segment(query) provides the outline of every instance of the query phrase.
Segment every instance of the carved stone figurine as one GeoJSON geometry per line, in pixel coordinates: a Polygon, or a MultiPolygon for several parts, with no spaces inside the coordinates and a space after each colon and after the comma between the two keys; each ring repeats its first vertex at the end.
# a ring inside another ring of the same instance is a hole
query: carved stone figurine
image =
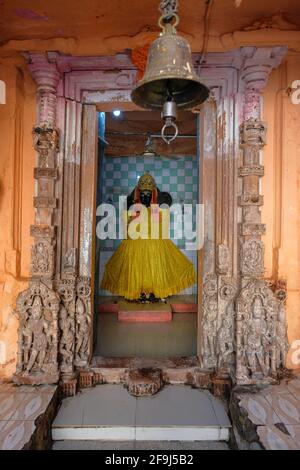
{"type": "Polygon", "coordinates": [[[62,361],[61,365],[62,369],[66,366],[73,364],[74,354],[74,344],[75,332],[74,321],[68,315],[67,309],[62,305],[61,305],[59,313],[59,326],[61,334],[60,338],[59,347],[59,352],[61,356],[62,361]]]}
{"type": "Polygon", "coordinates": [[[285,365],[285,361],[289,348],[289,344],[287,336],[287,330],[285,310],[284,304],[280,302],[278,307],[277,328],[275,340],[276,345],[277,357],[276,364],[277,368],[283,368],[285,365]]]}
{"type": "Polygon", "coordinates": [[[216,325],[218,313],[217,303],[214,296],[209,298],[206,305],[205,310],[205,314],[203,326],[203,345],[205,360],[205,362],[208,366],[213,358],[214,359],[216,352],[216,325]]]}
{"type": "Polygon", "coordinates": [[[224,315],[222,319],[222,322],[217,334],[217,344],[218,366],[220,368],[227,364],[227,359],[234,351],[234,346],[233,339],[234,335],[233,330],[233,322],[234,318],[233,313],[233,309],[230,309],[229,312],[224,315]]]}
{"type": "Polygon", "coordinates": [[[265,351],[270,346],[271,340],[268,331],[267,324],[264,318],[264,309],[260,298],[255,296],[252,306],[252,317],[248,325],[248,331],[245,336],[245,353],[249,369],[252,377],[258,376],[262,374],[265,377],[269,374],[269,369],[265,362],[265,351]]]}
{"type": "Polygon", "coordinates": [[[90,317],[87,313],[84,303],[81,298],[77,298],[76,303],[76,347],[75,352],[77,361],[85,361],[88,359],[89,349],[89,341],[90,321],[90,317]]]}
{"type": "Polygon", "coordinates": [[[40,371],[44,371],[44,364],[48,347],[48,333],[47,329],[48,327],[46,322],[43,318],[43,306],[40,297],[36,296],[33,303],[32,308],[31,317],[28,321],[26,332],[26,351],[24,351],[24,358],[28,359],[28,360],[24,374],[28,375],[35,365],[40,371]]]}
{"type": "Polygon", "coordinates": [[[44,273],[48,271],[49,267],[49,255],[46,246],[44,242],[41,241],[32,247],[32,270],[33,274],[38,273],[44,273]]]}

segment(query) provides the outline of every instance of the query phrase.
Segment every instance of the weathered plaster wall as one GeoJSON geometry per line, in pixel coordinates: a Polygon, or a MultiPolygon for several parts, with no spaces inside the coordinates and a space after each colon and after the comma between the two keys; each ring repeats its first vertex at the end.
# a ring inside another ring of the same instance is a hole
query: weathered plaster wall
{"type": "Polygon", "coordinates": [[[29,227],[33,220],[33,211],[32,198],[34,190],[33,170],[34,162],[34,152],[32,146],[31,131],[35,118],[35,87],[21,60],[8,59],[0,61],[0,78],[5,81],[7,90],[6,104],[0,106],[0,140],[1,144],[0,169],[0,342],[0,377],[10,376],[15,370],[17,346],[17,331],[18,323],[14,313],[15,300],[18,292],[24,289],[29,273],[30,247],[29,227]]]}
{"type": "MultiPolygon", "coordinates": [[[[300,340],[300,200],[300,105],[293,104],[287,91],[292,82],[300,78],[300,54],[289,53],[282,65],[272,73],[264,93],[264,103],[263,118],[268,124],[267,144],[264,149],[265,176],[263,180],[262,192],[265,196],[265,202],[262,212],[262,219],[268,225],[265,238],[266,248],[265,260],[266,264],[266,276],[275,279],[287,279],[287,317],[289,342],[300,340]]],[[[289,352],[287,366],[292,367],[300,367],[293,359],[296,355],[296,342],[289,352]]]]}

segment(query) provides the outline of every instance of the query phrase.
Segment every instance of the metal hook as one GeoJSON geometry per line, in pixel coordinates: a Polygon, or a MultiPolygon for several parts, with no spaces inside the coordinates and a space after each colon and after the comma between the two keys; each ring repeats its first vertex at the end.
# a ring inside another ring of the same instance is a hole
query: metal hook
{"type": "Polygon", "coordinates": [[[165,32],[168,27],[174,34],[176,31],[176,27],[178,26],[179,22],[179,16],[175,13],[173,13],[168,19],[167,23],[166,21],[166,17],[162,16],[159,18],[158,23],[159,27],[165,32]]]}
{"type": "Polygon", "coordinates": [[[162,138],[167,145],[168,145],[174,140],[175,140],[178,134],[178,129],[177,125],[173,122],[166,122],[166,123],[163,127],[161,133],[162,138]],[[169,127],[173,127],[175,130],[175,132],[173,136],[170,136],[170,134],[166,135],[165,134],[165,129],[169,127]]]}

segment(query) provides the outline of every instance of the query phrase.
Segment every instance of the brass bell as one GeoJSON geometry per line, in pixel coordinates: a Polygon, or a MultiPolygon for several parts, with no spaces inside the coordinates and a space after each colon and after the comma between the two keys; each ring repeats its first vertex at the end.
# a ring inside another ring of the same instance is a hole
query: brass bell
{"type": "Polygon", "coordinates": [[[182,37],[177,35],[175,27],[178,23],[178,18],[176,14],[176,24],[164,23],[160,20],[159,24],[163,30],[160,35],[151,45],[148,56],[146,70],[142,79],[138,82],[131,95],[132,101],[140,107],[153,110],[161,109],[166,101],[173,99],[179,108],[184,109],[191,108],[205,101],[209,95],[209,90],[205,85],[201,83],[194,69],[192,59],[190,46],[186,40],[182,37]]]}

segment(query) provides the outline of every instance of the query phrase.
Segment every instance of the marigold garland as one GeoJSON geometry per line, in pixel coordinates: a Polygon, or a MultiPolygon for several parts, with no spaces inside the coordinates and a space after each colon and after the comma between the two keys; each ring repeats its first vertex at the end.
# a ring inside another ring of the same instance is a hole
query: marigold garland
{"type": "Polygon", "coordinates": [[[137,77],[137,81],[139,81],[143,77],[146,67],[149,49],[150,47],[150,43],[142,47],[139,47],[132,50],[131,55],[132,61],[138,70],[137,77]]]}

